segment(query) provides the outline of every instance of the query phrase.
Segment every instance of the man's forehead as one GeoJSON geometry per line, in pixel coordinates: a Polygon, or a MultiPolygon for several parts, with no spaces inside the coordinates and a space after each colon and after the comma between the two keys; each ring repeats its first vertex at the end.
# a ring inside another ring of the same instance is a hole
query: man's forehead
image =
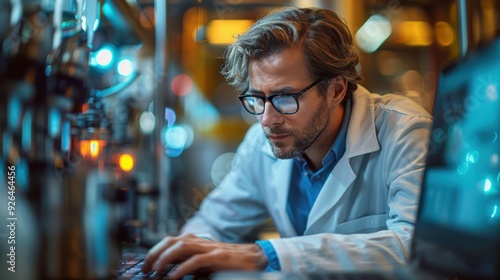
{"type": "Polygon", "coordinates": [[[301,50],[296,48],[289,48],[280,52],[274,53],[267,56],[256,59],[250,61],[248,69],[250,80],[257,76],[270,76],[274,77],[279,76],[306,76],[306,79],[309,75],[308,70],[306,67],[305,57],[301,50]]]}

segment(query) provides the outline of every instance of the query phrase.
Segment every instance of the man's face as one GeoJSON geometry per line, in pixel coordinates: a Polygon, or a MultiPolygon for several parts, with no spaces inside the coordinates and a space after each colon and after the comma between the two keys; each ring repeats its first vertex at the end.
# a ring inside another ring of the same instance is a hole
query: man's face
{"type": "MultiPolygon", "coordinates": [[[[319,87],[315,86],[299,98],[299,109],[297,113],[289,115],[279,113],[270,102],[266,102],[264,113],[258,117],[276,157],[284,159],[297,157],[309,149],[321,144],[324,133],[331,124],[333,106],[330,98],[319,96],[319,87]]],[[[270,95],[278,92],[285,93],[298,93],[318,78],[311,75],[307,69],[304,56],[299,48],[291,48],[259,60],[251,61],[249,65],[250,91],[254,94],[270,95]]]]}

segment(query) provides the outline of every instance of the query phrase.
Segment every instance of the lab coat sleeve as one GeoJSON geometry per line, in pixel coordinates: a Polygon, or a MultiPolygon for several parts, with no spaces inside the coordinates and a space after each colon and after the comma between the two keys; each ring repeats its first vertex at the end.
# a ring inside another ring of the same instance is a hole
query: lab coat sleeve
{"type": "Polygon", "coordinates": [[[374,233],[364,234],[343,234],[325,233],[307,236],[302,236],[269,240],[277,252],[282,270],[285,273],[297,274],[300,279],[311,273],[319,273],[339,271],[353,271],[387,269],[391,269],[398,263],[402,263],[406,257],[402,249],[401,243],[395,232],[389,230],[385,230],[374,233]]]}
{"type": "Polygon", "coordinates": [[[249,129],[244,140],[239,146],[232,163],[231,169],[219,186],[214,189],[203,201],[198,212],[183,226],[180,233],[191,233],[205,238],[232,243],[254,241],[256,238],[255,234],[257,230],[266,220],[269,216],[264,203],[262,194],[257,190],[258,181],[255,177],[260,173],[251,171],[258,169],[261,164],[258,164],[258,154],[261,149],[263,144],[261,139],[256,135],[262,134],[260,125],[255,125],[249,129]]]}
{"type": "Polygon", "coordinates": [[[322,233],[311,235],[270,240],[278,255],[283,272],[297,275],[300,279],[302,274],[343,270],[359,270],[392,269],[408,260],[416,215],[425,162],[429,132],[432,122],[431,117],[412,117],[398,120],[393,123],[385,124],[393,131],[383,133],[392,136],[385,139],[379,139],[382,147],[380,158],[382,164],[376,169],[384,172],[385,183],[388,188],[388,205],[387,230],[382,230],[372,233],[352,233],[348,234],[328,233],[322,233]]]}

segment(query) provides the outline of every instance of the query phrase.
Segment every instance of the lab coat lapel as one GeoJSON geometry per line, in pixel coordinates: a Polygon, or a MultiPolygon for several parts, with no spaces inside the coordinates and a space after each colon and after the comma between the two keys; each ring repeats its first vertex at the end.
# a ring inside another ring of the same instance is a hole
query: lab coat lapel
{"type": "Polygon", "coordinates": [[[321,190],[314,204],[308,217],[307,228],[306,226],[305,234],[307,234],[307,230],[338,202],[356,177],[348,162],[350,160],[346,157],[342,157],[327,179],[324,186],[321,190]]]}
{"type": "MultiPolygon", "coordinates": [[[[308,217],[308,221],[305,234],[308,234],[308,230],[324,215],[333,207],[338,203],[341,198],[346,192],[355,179],[358,171],[360,162],[356,160],[357,156],[380,150],[377,138],[377,134],[375,124],[375,114],[374,101],[366,89],[360,86],[353,96],[353,105],[347,134],[346,149],[344,155],[339,161],[334,168],[327,179],[314,204],[308,217]]],[[[336,217],[333,215],[331,222],[336,222],[336,217]]]]}

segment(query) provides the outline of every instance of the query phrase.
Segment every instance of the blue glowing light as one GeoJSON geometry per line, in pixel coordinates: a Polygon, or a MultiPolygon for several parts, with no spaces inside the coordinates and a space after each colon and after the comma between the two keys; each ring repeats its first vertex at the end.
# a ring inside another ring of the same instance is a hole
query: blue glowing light
{"type": "Polygon", "coordinates": [[[184,149],[178,149],[170,148],[166,147],[165,150],[166,155],[173,158],[173,157],[177,157],[181,155],[184,149]]]}
{"type": "Polygon", "coordinates": [[[165,108],[165,118],[167,127],[170,127],[174,125],[176,120],[176,114],[174,110],[170,108],[165,108]]]}
{"type": "Polygon", "coordinates": [[[90,53],[90,58],[89,65],[92,66],[102,69],[107,69],[113,65],[115,58],[116,53],[115,48],[113,45],[109,44],[105,44],[103,47],[95,52],[90,53]]]}
{"type": "Polygon", "coordinates": [[[186,131],[183,127],[179,126],[172,126],[166,130],[165,137],[165,142],[167,147],[175,149],[183,149],[186,145],[188,138],[187,132],[186,131]]]}
{"type": "Polygon", "coordinates": [[[165,134],[165,152],[168,156],[172,157],[176,157],[180,155],[185,149],[190,147],[194,140],[194,133],[192,127],[188,125],[175,125],[166,129],[165,134]]]}
{"type": "Polygon", "coordinates": [[[23,150],[27,151],[31,149],[32,133],[32,113],[31,111],[27,111],[24,116],[23,118],[22,125],[22,132],[21,141],[23,150]]]}
{"type": "Polygon", "coordinates": [[[126,59],[121,59],[117,66],[117,71],[119,75],[127,77],[131,75],[134,71],[134,65],[132,61],[130,59],[126,58],[126,59]]]}
{"type": "Polygon", "coordinates": [[[64,121],[62,125],[61,134],[61,150],[64,151],[69,152],[71,147],[71,123],[68,121],[64,121]]]}
{"type": "Polygon", "coordinates": [[[484,182],[484,192],[487,192],[491,190],[492,183],[491,182],[489,179],[486,179],[484,182]]]}
{"type": "Polygon", "coordinates": [[[112,62],[113,58],[113,53],[110,49],[106,48],[99,50],[97,54],[96,55],[96,60],[99,66],[106,67],[112,62]]]}
{"type": "Polygon", "coordinates": [[[486,86],[485,94],[490,101],[495,102],[498,98],[499,94],[498,90],[497,85],[494,84],[490,84],[486,86]]]}
{"type": "Polygon", "coordinates": [[[472,152],[468,152],[466,156],[466,163],[469,164],[474,164],[478,162],[479,158],[479,152],[475,151],[470,151],[472,152]]]}
{"type": "Polygon", "coordinates": [[[49,108],[48,123],[48,131],[50,136],[55,138],[59,134],[60,130],[61,113],[57,110],[53,108],[51,108],[50,110],[49,108]]]}
{"type": "Polygon", "coordinates": [[[180,155],[181,155],[184,150],[187,139],[187,134],[181,127],[173,126],[169,128],[168,127],[165,133],[165,152],[168,156],[172,157],[176,157],[180,155]]]}
{"type": "Polygon", "coordinates": [[[497,208],[499,208],[495,205],[493,209],[493,214],[492,212],[491,218],[494,218],[497,212],[497,208]]]}

